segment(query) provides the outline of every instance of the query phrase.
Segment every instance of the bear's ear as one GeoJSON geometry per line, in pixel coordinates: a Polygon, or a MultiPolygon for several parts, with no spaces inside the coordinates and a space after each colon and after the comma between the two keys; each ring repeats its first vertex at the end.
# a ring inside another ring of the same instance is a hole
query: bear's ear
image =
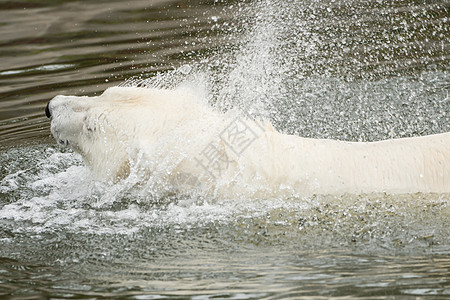
{"type": "Polygon", "coordinates": [[[123,87],[110,87],[104,91],[101,95],[100,97],[105,100],[110,101],[115,101],[113,100],[122,101],[126,100],[127,101],[132,100],[136,98],[142,93],[139,88],[123,87]]]}
{"type": "MultiPolygon", "coordinates": [[[[142,101],[144,99],[153,99],[155,95],[155,90],[154,89],[139,87],[110,87],[103,92],[99,97],[102,100],[108,102],[117,102],[121,103],[138,102],[142,101]]],[[[162,93],[158,92],[156,95],[160,95],[162,93]]],[[[166,98],[168,97],[163,97],[166,98]]]]}

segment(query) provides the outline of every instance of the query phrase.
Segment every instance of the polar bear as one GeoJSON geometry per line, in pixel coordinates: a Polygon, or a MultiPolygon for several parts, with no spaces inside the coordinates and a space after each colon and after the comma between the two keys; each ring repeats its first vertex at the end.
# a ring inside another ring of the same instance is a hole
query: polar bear
{"type": "Polygon", "coordinates": [[[428,136],[369,142],[350,142],[333,140],[304,138],[277,132],[270,123],[245,116],[234,111],[223,113],[216,111],[189,91],[181,88],[173,90],[135,87],[111,87],[98,97],[56,96],[48,104],[45,110],[47,117],[51,118],[51,132],[57,141],[81,154],[85,162],[97,177],[104,180],[117,181],[135,171],[148,177],[188,190],[194,188],[217,194],[249,194],[261,197],[270,197],[285,193],[302,196],[317,194],[354,194],[384,192],[392,194],[405,193],[450,193],[450,132],[428,136]]]}

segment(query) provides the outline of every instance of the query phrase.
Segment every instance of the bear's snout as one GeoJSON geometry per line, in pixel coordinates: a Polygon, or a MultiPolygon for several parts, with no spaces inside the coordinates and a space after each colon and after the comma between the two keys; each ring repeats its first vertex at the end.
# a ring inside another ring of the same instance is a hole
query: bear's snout
{"type": "Polygon", "coordinates": [[[51,116],[50,109],[49,111],[49,106],[50,102],[49,101],[45,109],[45,114],[47,117],[48,118],[52,117],[51,116]]]}

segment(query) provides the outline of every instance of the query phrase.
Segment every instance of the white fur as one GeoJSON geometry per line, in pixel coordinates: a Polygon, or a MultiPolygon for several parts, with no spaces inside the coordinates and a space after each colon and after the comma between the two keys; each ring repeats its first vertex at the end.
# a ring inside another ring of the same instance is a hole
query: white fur
{"type": "Polygon", "coordinates": [[[300,195],[386,192],[391,193],[410,193],[421,192],[450,193],[450,133],[422,137],[408,138],[366,143],[304,138],[277,133],[269,123],[251,121],[235,113],[220,114],[185,90],[166,90],[126,87],[113,87],[97,97],[57,96],[48,104],[52,115],[51,130],[57,140],[81,153],[87,165],[101,178],[113,180],[127,176],[134,169],[150,177],[176,184],[185,189],[198,187],[221,194],[251,194],[259,196],[271,196],[286,193],[300,195]],[[248,127],[239,137],[251,141],[240,153],[235,151],[242,139],[230,145],[227,136],[235,121],[248,127]],[[220,168],[202,167],[202,162],[207,160],[208,147],[219,150],[224,160],[220,168]]]}

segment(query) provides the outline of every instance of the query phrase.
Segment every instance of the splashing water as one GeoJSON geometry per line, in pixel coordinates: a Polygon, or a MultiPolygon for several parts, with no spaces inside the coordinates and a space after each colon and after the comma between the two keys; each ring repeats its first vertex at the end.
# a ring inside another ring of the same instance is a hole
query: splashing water
{"type": "MultiPolygon", "coordinates": [[[[418,77],[407,76],[402,68],[395,69],[398,75],[381,76],[375,72],[363,71],[362,62],[368,65],[381,61],[369,55],[364,59],[371,62],[354,61],[360,47],[381,51],[385,44],[367,44],[377,34],[366,25],[376,20],[379,6],[368,7],[350,6],[332,1],[326,5],[311,5],[281,1],[263,1],[239,10],[249,22],[242,30],[245,34],[235,50],[228,49],[200,59],[199,63],[186,64],[170,72],[163,73],[151,78],[134,77],[124,82],[120,86],[131,86],[169,88],[188,86],[201,98],[205,98],[218,110],[225,111],[235,108],[250,115],[255,114],[271,119],[279,130],[304,136],[335,138],[350,140],[372,140],[448,131],[449,121],[447,112],[449,100],[445,90],[446,70],[423,70],[418,77]],[[342,22],[340,15],[353,15],[350,22],[342,22]],[[353,30],[357,24],[363,32],[364,38],[353,30]],[[317,15],[323,16],[319,22],[317,15]]],[[[62,153],[52,147],[45,150],[47,157],[35,162],[36,154],[30,156],[20,165],[10,164],[10,156],[20,156],[21,149],[9,150],[4,163],[6,176],[2,180],[3,207],[0,214],[4,219],[27,220],[41,225],[33,227],[38,231],[53,228],[57,224],[71,225],[77,230],[83,227],[95,232],[98,228],[87,224],[87,217],[79,219],[80,215],[93,213],[107,216],[110,209],[121,211],[126,224],[133,219],[147,224],[152,222],[147,210],[144,217],[137,217],[138,211],[160,205],[178,212],[191,206],[188,211],[195,214],[182,216],[189,222],[199,218],[197,212],[207,209],[203,217],[211,217],[207,204],[211,201],[200,196],[195,199],[177,199],[180,195],[164,199],[149,186],[144,186],[134,174],[119,183],[111,185],[93,180],[77,155],[72,153],[62,153]],[[31,165],[38,165],[29,169],[21,169],[31,165]]],[[[217,210],[213,219],[227,218],[239,211],[250,209],[247,199],[228,199],[232,204],[221,203],[212,210],[217,210]]],[[[416,64],[429,62],[427,57],[413,58],[416,64]]],[[[405,30],[403,40],[415,34],[405,30]]],[[[384,22],[402,22],[394,17],[384,22]]],[[[436,201],[444,201],[442,196],[437,196],[436,201]]],[[[181,217],[163,217],[168,220],[181,217]]],[[[432,12],[440,7],[431,6],[432,12]]],[[[406,43],[405,52],[411,47],[406,43]]],[[[384,42],[393,43],[392,39],[384,42]]]]}
{"type": "Polygon", "coordinates": [[[450,130],[448,82],[448,59],[443,53],[445,46],[441,39],[447,35],[447,25],[441,24],[435,26],[432,31],[424,31],[423,27],[430,16],[437,15],[438,19],[447,8],[441,4],[425,6],[414,6],[407,10],[398,4],[379,1],[368,5],[353,1],[298,2],[288,1],[261,1],[244,10],[245,19],[249,21],[242,31],[246,33],[240,41],[238,51],[220,51],[214,56],[205,58],[198,64],[186,65],[175,71],[146,80],[129,80],[124,86],[143,86],[172,88],[186,81],[197,86],[199,90],[205,90],[212,105],[223,111],[236,107],[244,111],[268,117],[280,131],[307,137],[330,138],[358,141],[369,141],[446,132],[450,130]],[[385,14],[386,18],[379,19],[379,13],[385,14]],[[381,33],[375,28],[384,28],[381,33]]]}

